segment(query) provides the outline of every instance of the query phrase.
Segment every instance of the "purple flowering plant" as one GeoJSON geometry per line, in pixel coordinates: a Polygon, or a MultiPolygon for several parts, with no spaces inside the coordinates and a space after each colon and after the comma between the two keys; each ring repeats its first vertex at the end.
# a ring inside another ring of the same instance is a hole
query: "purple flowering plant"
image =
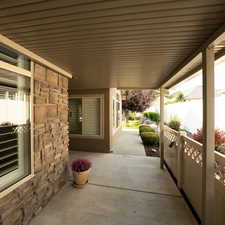
{"type": "Polygon", "coordinates": [[[73,161],[71,166],[72,170],[72,171],[77,172],[82,172],[87,170],[92,167],[90,166],[92,165],[90,161],[86,159],[80,158],[82,159],[78,159],[73,161]]]}

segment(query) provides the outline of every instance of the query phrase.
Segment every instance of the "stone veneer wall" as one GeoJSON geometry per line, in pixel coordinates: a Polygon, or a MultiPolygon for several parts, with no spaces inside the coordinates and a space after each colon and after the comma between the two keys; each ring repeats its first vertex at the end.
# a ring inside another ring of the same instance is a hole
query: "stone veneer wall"
{"type": "Polygon", "coordinates": [[[35,64],[34,71],[34,138],[34,170],[35,176],[30,180],[8,194],[0,200],[0,225],[23,225],[28,224],[31,219],[41,210],[66,181],[66,175],[68,155],[68,92],[68,79],[40,65],[35,64]]]}

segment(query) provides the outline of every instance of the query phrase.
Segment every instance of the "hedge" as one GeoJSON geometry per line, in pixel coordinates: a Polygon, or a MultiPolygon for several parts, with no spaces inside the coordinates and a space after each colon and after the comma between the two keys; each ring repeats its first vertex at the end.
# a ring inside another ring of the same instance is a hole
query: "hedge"
{"type": "Polygon", "coordinates": [[[144,116],[152,121],[153,121],[157,123],[159,123],[160,119],[160,117],[159,113],[153,112],[144,112],[144,116]]]}
{"type": "Polygon", "coordinates": [[[155,129],[150,127],[151,126],[145,125],[141,125],[140,127],[139,125],[139,130],[140,136],[142,132],[155,132],[155,129]]]}
{"type": "Polygon", "coordinates": [[[159,146],[159,134],[154,132],[142,132],[141,135],[142,141],[144,145],[157,146],[159,146]]]}

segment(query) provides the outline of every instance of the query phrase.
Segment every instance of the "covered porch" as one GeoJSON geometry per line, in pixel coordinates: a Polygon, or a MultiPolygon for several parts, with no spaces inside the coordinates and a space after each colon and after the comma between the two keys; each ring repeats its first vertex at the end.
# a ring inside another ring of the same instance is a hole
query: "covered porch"
{"type": "Polygon", "coordinates": [[[66,1],[58,0],[11,0],[0,3],[0,79],[2,111],[0,127],[2,128],[0,146],[0,225],[70,225],[74,224],[107,225],[194,225],[198,223],[205,225],[223,225],[225,205],[225,156],[215,152],[214,130],[215,110],[214,62],[225,55],[225,0],[206,1],[202,0],[175,1],[171,0],[70,0],[66,1]],[[121,144],[127,153],[130,144],[135,147],[132,141],[122,140],[119,146],[115,144],[120,127],[121,97],[118,93],[120,89],[160,89],[160,158],[149,158],[139,155],[121,154],[121,144]],[[203,103],[203,143],[199,144],[182,134],[168,128],[164,120],[165,111],[164,103],[165,91],[202,69],[203,103]],[[81,157],[89,159],[94,163],[88,186],[83,189],[73,189],[69,167],[72,160],[81,157]],[[9,129],[25,124],[28,129],[9,129]],[[69,130],[69,122],[76,120],[77,123],[69,130]],[[25,93],[20,100],[21,90],[25,93]],[[116,146],[115,153],[111,151],[116,146]]]}
{"type": "Polygon", "coordinates": [[[151,224],[157,225],[168,224],[191,225],[196,225],[197,223],[186,203],[167,171],[159,169],[159,159],[142,156],[122,155],[110,153],[70,152],[70,160],[82,157],[89,159],[93,162],[93,169],[88,186],[83,189],[74,189],[70,181],[66,184],[60,192],[54,197],[40,214],[34,218],[30,225],[46,225],[54,223],[56,225],[88,224],[92,225],[101,224],[112,224],[137,225],[141,224],[146,225],[151,224]]]}

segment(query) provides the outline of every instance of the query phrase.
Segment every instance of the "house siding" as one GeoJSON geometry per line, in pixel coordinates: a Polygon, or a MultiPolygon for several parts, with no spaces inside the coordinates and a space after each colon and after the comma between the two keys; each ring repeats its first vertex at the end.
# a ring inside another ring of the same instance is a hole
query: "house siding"
{"type": "Polygon", "coordinates": [[[34,144],[33,154],[34,158],[34,177],[0,199],[0,225],[26,225],[48,202],[55,193],[62,187],[66,180],[66,176],[68,157],[68,145],[69,141],[68,134],[68,79],[61,75],[39,64],[34,64],[33,112],[34,120],[33,124],[34,128],[33,132],[34,134],[33,138],[34,144]]]}

